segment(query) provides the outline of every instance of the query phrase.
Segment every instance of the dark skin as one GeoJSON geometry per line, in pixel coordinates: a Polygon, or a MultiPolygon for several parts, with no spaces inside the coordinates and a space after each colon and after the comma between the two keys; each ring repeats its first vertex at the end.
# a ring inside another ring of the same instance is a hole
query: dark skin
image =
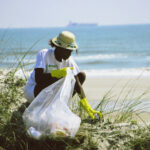
{"type": "MultiPolygon", "coordinates": [[[[52,77],[50,73],[44,73],[44,72],[43,68],[36,68],[35,71],[35,79],[36,83],[37,83],[35,87],[34,92],[35,98],[40,92],[40,91],[50,85],[59,80],[59,79],[52,77]]],[[[82,85],[85,79],[85,74],[82,72],[79,73],[79,74],[75,76],[76,81],[73,95],[73,97],[76,92],[77,92],[80,98],[84,98],[85,96],[84,89],[83,91],[82,85]]],[[[60,62],[61,62],[63,58],[63,60],[67,60],[71,55],[72,51],[70,50],[65,49],[60,47],[56,47],[54,53],[56,59],[60,62]]]]}

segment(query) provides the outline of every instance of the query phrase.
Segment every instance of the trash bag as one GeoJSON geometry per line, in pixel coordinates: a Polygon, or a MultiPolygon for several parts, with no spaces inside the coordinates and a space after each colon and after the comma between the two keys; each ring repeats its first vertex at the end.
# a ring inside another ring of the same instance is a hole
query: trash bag
{"type": "Polygon", "coordinates": [[[42,90],[25,111],[23,114],[23,120],[25,124],[27,131],[28,134],[32,137],[36,139],[39,139],[44,136],[61,136],[68,137],[66,136],[74,137],[78,130],[80,126],[81,121],[80,117],[79,117],[70,110],[68,106],[69,100],[71,99],[75,83],[75,80],[71,70],[68,67],[66,77],[62,78],[53,84],[42,90]]]}

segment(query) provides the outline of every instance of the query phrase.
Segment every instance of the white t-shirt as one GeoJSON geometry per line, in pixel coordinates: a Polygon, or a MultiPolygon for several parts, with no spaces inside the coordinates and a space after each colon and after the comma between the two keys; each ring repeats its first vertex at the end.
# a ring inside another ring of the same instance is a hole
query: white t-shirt
{"type": "MultiPolygon", "coordinates": [[[[76,75],[80,72],[79,68],[71,56],[66,60],[62,60],[62,62],[57,61],[54,54],[54,49],[42,49],[37,55],[36,61],[35,68],[42,68],[44,69],[44,73],[50,73],[52,69],[53,70],[60,69],[66,67],[71,67],[75,68],[73,70],[73,74],[76,75]]],[[[33,70],[28,80],[27,84],[29,87],[29,85],[33,86],[33,85],[35,86],[36,85],[35,78],[35,71],[33,70]]]]}

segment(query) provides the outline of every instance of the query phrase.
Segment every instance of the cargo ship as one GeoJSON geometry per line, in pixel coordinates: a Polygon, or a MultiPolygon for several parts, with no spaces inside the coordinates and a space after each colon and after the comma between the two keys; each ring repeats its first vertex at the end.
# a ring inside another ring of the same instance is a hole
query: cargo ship
{"type": "Polygon", "coordinates": [[[77,26],[90,27],[95,27],[99,25],[96,23],[79,23],[73,22],[69,22],[67,26],[70,27],[77,27],[75,26],[79,27],[77,26]]]}

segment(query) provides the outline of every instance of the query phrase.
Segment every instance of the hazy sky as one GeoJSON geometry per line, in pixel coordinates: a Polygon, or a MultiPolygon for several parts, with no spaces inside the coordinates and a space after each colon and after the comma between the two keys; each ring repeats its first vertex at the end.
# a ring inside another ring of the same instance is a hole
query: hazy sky
{"type": "Polygon", "coordinates": [[[150,0],[0,0],[0,28],[23,27],[44,27],[63,26],[67,25],[69,21],[84,23],[98,23],[99,25],[103,25],[126,24],[139,24],[150,23],[150,0]]]}

